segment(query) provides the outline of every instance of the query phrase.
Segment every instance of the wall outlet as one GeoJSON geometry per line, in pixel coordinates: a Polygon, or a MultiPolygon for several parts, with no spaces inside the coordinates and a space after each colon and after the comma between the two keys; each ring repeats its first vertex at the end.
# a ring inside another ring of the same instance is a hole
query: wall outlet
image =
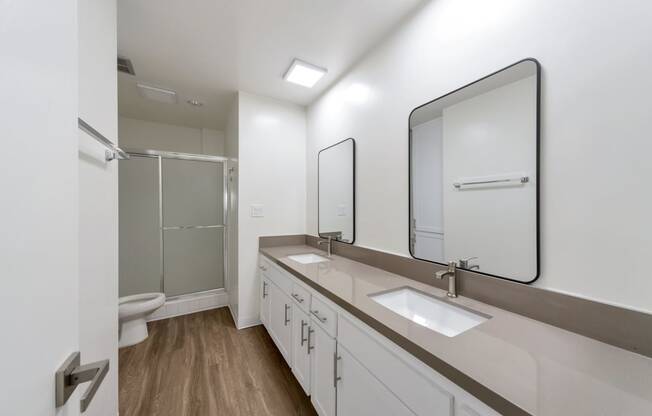
{"type": "Polygon", "coordinates": [[[250,216],[253,217],[264,217],[264,206],[261,204],[253,204],[251,205],[250,206],[250,216]]]}

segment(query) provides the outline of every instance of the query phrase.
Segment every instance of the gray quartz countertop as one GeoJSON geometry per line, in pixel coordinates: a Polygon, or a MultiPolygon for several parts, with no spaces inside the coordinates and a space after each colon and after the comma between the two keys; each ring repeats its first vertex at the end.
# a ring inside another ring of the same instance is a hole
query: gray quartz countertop
{"type": "Polygon", "coordinates": [[[342,257],[333,255],[329,262],[302,264],[287,258],[293,254],[312,253],[325,254],[321,251],[307,245],[260,248],[261,253],[387,337],[491,406],[507,414],[527,413],[538,416],[583,415],[652,415],[652,359],[534,320],[461,296],[450,301],[490,316],[487,321],[454,337],[449,337],[417,324],[389,310],[372,300],[368,295],[391,289],[408,286],[441,298],[446,298],[445,292],[437,288],[342,257]]]}

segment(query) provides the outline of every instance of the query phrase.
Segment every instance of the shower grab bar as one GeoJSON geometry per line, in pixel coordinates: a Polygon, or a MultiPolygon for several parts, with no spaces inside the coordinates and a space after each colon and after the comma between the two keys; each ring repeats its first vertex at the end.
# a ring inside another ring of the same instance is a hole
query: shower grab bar
{"type": "Polygon", "coordinates": [[[128,154],[99,132],[82,119],[78,117],[78,125],[79,129],[80,129],[88,134],[105,147],[107,148],[105,155],[106,161],[111,161],[115,159],[121,160],[130,159],[128,154]]]}
{"type": "Polygon", "coordinates": [[[529,182],[529,176],[520,176],[520,177],[497,179],[483,180],[474,181],[458,182],[453,183],[453,185],[457,190],[464,186],[491,184],[509,183],[518,182],[524,184],[529,182]]]}
{"type": "Polygon", "coordinates": [[[163,230],[167,231],[168,230],[177,230],[196,229],[202,229],[219,228],[223,228],[226,226],[222,225],[204,225],[202,226],[177,226],[163,227],[163,230]]]}

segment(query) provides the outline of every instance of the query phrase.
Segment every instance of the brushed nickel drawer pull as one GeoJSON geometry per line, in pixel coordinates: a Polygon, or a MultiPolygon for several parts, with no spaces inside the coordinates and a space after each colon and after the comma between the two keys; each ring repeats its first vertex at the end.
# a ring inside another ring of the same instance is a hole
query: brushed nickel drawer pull
{"type": "Polygon", "coordinates": [[[299,295],[294,293],[291,295],[297,302],[302,303],[304,302],[304,299],[299,297],[299,295]]]}
{"type": "Polygon", "coordinates": [[[311,310],[311,314],[313,314],[317,319],[323,323],[324,323],[328,320],[326,319],[328,318],[319,316],[319,311],[317,310],[311,310]]]}
{"type": "Polygon", "coordinates": [[[308,339],[304,338],[304,329],[307,324],[304,320],[301,320],[301,345],[302,347],[307,340],[308,339]]]}
{"type": "Polygon", "coordinates": [[[312,346],[311,345],[311,334],[315,332],[314,331],[309,325],[308,329],[307,348],[307,353],[310,354],[310,351],[316,347],[312,346]]]}

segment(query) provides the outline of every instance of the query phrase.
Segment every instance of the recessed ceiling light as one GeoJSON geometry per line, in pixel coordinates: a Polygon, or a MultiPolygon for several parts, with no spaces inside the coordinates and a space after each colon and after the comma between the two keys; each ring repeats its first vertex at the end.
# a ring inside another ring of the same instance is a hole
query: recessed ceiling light
{"type": "Polygon", "coordinates": [[[160,88],[138,83],[137,86],[142,96],[145,98],[160,102],[171,104],[175,104],[177,101],[177,96],[175,91],[160,88]]]}
{"type": "Polygon", "coordinates": [[[191,105],[197,107],[199,107],[203,106],[203,102],[201,102],[195,99],[191,99],[187,100],[187,103],[191,105]]]}
{"type": "Polygon", "coordinates": [[[300,60],[294,59],[291,65],[283,77],[286,81],[310,88],[314,86],[328,71],[325,69],[300,60]]]}

